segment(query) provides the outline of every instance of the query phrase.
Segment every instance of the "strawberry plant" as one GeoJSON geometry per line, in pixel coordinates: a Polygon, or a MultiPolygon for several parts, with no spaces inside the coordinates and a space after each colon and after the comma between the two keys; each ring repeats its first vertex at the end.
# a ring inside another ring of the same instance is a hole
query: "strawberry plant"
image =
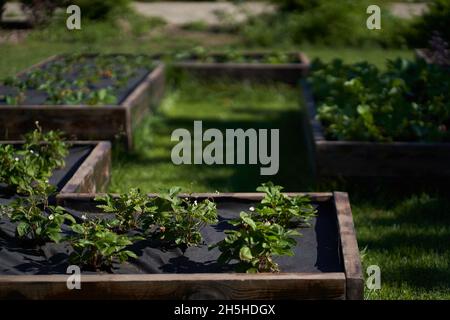
{"type": "Polygon", "coordinates": [[[10,145],[0,145],[0,182],[14,188],[17,193],[30,194],[35,193],[39,190],[44,191],[48,188],[48,181],[54,169],[65,166],[64,159],[68,152],[67,144],[62,139],[60,133],[52,131],[44,133],[37,123],[37,129],[25,136],[25,142],[21,148],[17,149],[10,145]]]}
{"type": "Polygon", "coordinates": [[[218,247],[221,252],[219,262],[227,263],[233,260],[239,261],[237,270],[250,273],[261,272],[278,272],[279,268],[277,263],[273,260],[273,256],[293,255],[293,249],[297,243],[294,237],[302,235],[292,228],[300,226],[309,226],[308,221],[315,216],[316,211],[310,203],[310,199],[305,196],[290,197],[281,193],[282,187],[269,182],[261,185],[257,190],[266,194],[256,208],[250,206],[249,213],[241,212],[239,218],[229,223],[237,229],[224,231],[228,236],[222,241],[212,246],[211,248],[218,247]]]}
{"type": "Polygon", "coordinates": [[[283,187],[274,185],[272,182],[261,184],[256,190],[265,194],[260,204],[257,205],[253,212],[252,216],[256,219],[265,222],[275,223],[287,228],[292,225],[297,225],[302,223],[307,224],[310,219],[314,217],[317,211],[310,203],[310,199],[306,196],[301,196],[289,197],[281,192],[283,187]]]}
{"type": "Polygon", "coordinates": [[[227,237],[222,241],[210,248],[218,247],[221,252],[219,259],[219,263],[228,263],[233,260],[239,261],[237,271],[241,271],[249,273],[264,272],[279,272],[279,265],[273,260],[273,256],[278,256],[285,255],[292,256],[296,241],[293,237],[300,235],[296,230],[288,230],[278,224],[267,221],[263,222],[252,218],[252,216],[242,211],[239,219],[231,221],[230,224],[238,229],[236,230],[226,230],[227,237]]]}
{"type": "Polygon", "coordinates": [[[217,209],[215,203],[207,199],[200,202],[196,201],[190,201],[186,198],[179,197],[180,188],[175,187],[153,199],[152,204],[153,204],[152,213],[143,216],[143,221],[144,230],[152,226],[156,226],[156,236],[160,239],[166,242],[175,244],[184,247],[196,245],[200,244],[202,240],[200,230],[205,224],[217,223],[217,209]]]}
{"type": "Polygon", "coordinates": [[[117,228],[119,232],[125,232],[132,229],[141,228],[146,234],[157,238],[170,245],[173,244],[183,247],[191,246],[200,244],[202,240],[200,229],[205,225],[217,222],[217,211],[215,203],[207,199],[203,201],[190,201],[179,196],[181,188],[175,187],[166,192],[160,194],[154,198],[150,198],[146,195],[141,193],[138,189],[131,189],[129,193],[120,195],[117,197],[110,195],[100,196],[95,199],[101,203],[97,206],[105,212],[114,214],[117,221],[117,228]]]}
{"type": "Polygon", "coordinates": [[[112,229],[116,226],[117,221],[114,220],[109,222],[105,220],[91,220],[83,216],[85,221],[81,223],[72,225],[72,230],[75,234],[67,239],[73,248],[73,252],[70,257],[71,262],[77,264],[96,270],[102,268],[110,269],[115,259],[122,263],[126,261],[130,258],[137,258],[136,254],[130,250],[126,250],[126,247],[132,244],[136,240],[143,239],[137,236],[131,237],[127,235],[115,233],[112,229]]]}
{"type": "Polygon", "coordinates": [[[20,239],[29,240],[36,244],[44,243],[48,241],[52,241],[57,243],[61,241],[63,237],[61,231],[61,227],[66,221],[75,223],[75,219],[61,207],[57,206],[49,206],[47,200],[48,194],[33,194],[26,198],[19,198],[15,200],[7,206],[2,206],[0,209],[1,214],[9,218],[12,222],[17,223],[16,234],[20,239]]]}
{"type": "MultiPolygon", "coordinates": [[[[122,194],[117,197],[109,194],[102,196],[95,197],[96,202],[104,203],[96,206],[107,213],[113,213],[117,222],[117,227],[120,232],[126,232],[139,227],[140,220],[143,219],[143,215],[148,219],[154,213],[154,208],[149,205],[150,200],[147,195],[141,193],[139,189],[132,189],[126,194],[122,194]]],[[[150,223],[153,224],[154,220],[150,223]]]]}

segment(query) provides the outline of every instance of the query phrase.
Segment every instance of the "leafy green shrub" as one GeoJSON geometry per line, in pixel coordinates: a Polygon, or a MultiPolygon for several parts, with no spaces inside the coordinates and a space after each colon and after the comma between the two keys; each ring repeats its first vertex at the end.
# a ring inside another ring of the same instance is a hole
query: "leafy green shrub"
{"type": "Polygon", "coordinates": [[[436,65],[429,65],[422,61],[413,62],[400,59],[388,62],[386,71],[382,72],[376,67],[366,62],[349,65],[344,65],[341,60],[336,60],[329,64],[324,64],[319,61],[315,62],[310,80],[318,103],[318,118],[324,126],[326,135],[329,139],[346,140],[381,141],[450,141],[450,135],[448,130],[450,123],[450,79],[446,70],[436,65]]]}
{"type": "Polygon", "coordinates": [[[252,18],[241,26],[240,31],[248,44],[262,46],[282,45],[294,43],[299,44],[311,43],[325,45],[348,45],[355,46],[370,45],[389,46],[393,47],[406,45],[402,32],[408,27],[408,22],[397,18],[390,14],[388,10],[383,10],[381,30],[367,30],[366,23],[367,16],[366,9],[372,2],[365,0],[346,0],[336,1],[318,0],[313,2],[305,1],[286,1],[286,7],[295,6],[296,10],[282,10],[274,14],[268,14],[252,18]]]}
{"type": "Polygon", "coordinates": [[[81,10],[82,17],[95,20],[108,18],[112,13],[117,13],[123,10],[127,9],[131,1],[129,0],[75,0],[71,3],[79,6],[81,10]]]}
{"type": "Polygon", "coordinates": [[[433,33],[438,33],[446,42],[450,43],[450,30],[449,26],[450,16],[450,1],[446,0],[436,0],[429,3],[429,10],[423,15],[416,18],[410,29],[406,31],[408,40],[412,46],[419,47],[426,47],[433,33]]]}

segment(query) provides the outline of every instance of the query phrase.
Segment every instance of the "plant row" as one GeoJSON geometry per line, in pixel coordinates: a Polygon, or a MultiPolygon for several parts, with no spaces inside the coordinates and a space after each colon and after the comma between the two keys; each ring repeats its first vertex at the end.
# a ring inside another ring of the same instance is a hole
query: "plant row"
{"type": "Polygon", "coordinates": [[[38,104],[53,104],[74,105],[78,104],[95,105],[116,104],[120,102],[120,93],[128,87],[129,81],[143,73],[148,73],[154,66],[154,62],[146,56],[140,55],[100,55],[92,56],[75,54],[62,56],[17,77],[10,77],[4,81],[2,90],[0,90],[0,104],[15,105],[23,104],[36,97],[41,100],[38,104]]]}
{"type": "Polygon", "coordinates": [[[428,64],[422,60],[412,61],[398,59],[393,61],[388,61],[384,70],[366,62],[351,64],[344,64],[340,59],[326,64],[318,60],[314,62],[311,76],[309,80],[312,86],[317,103],[317,117],[324,127],[326,138],[333,140],[378,141],[382,142],[401,141],[450,142],[450,79],[448,70],[437,65],[428,64]]]}

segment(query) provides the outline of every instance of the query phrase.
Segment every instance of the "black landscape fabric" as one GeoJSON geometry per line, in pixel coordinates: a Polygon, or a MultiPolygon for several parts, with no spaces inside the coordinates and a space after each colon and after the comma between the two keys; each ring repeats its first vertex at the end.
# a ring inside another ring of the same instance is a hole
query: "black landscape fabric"
{"type": "MultiPolygon", "coordinates": [[[[119,274],[188,273],[210,273],[233,272],[233,262],[226,266],[221,265],[216,261],[220,253],[218,249],[208,250],[208,246],[221,240],[225,237],[224,230],[231,228],[227,221],[238,216],[241,211],[247,211],[252,204],[248,201],[218,201],[219,223],[215,225],[203,227],[202,232],[205,243],[199,247],[190,247],[184,252],[178,248],[162,249],[155,240],[143,240],[136,243],[129,248],[138,255],[138,259],[132,259],[128,262],[114,265],[112,272],[119,274]]],[[[293,257],[276,257],[282,272],[343,272],[336,217],[329,204],[319,204],[319,216],[313,220],[310,228],[301,229],[302,237],[298,237],[298,243],[293,257]]],[[[71,253],[71,249],[68,243],[53,244],[49,243],[38,248],[24,248],[15,238],[15,226],[4,219],[0,221],[0,274],[8,275],[43,274],[64,274],[69,264],[68,257],[71,253]]],[[[67,209],[79,220],[83,212],[67,209]]],[[[64,232],[69,234],[70,230],[69,226],[64,226],[64,232]]]]}

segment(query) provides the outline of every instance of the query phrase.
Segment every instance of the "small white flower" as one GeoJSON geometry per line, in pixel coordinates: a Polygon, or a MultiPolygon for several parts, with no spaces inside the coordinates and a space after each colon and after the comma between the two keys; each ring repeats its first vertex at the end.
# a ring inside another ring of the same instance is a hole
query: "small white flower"
{"type": "Polygon", "coordinates": [[[254,212],[255,210],[255,208],[253,206],[249,208],[249,211],[254,212]]]}
{"type": "Polygon", "coordinates": [[[194,201],[194,206],[197,206],[197,200],[194,201]]]}
{"type": "Polygon", "coordinates": [[[19,158],[17,157],[16,156],[15,161],[19,161],[19,158]]]}
{"type": "Polygon", "coordinates": [[[35,152],[33,150],[29,150],[31,151],[29,152],[33,154],[35,152]]]}
{"type": "Polygon", "coordinates": [[[54,215],[52,214],[48,216],[49,221],[50,220],[53,220],[54,219],[54,215]]]}
{"type": "Polygon", "coordinates": [[[84,213],[81,217],[82,220],[87,220],[87,217],[84,213]]]}

